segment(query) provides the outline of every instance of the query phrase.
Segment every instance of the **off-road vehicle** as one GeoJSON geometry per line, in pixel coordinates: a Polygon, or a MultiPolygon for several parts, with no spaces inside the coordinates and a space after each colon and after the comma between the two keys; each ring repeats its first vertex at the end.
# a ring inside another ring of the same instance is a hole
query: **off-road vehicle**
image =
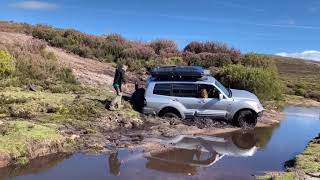
{"type": "Polygon", "coordinates": [[[161,117],[180,118],[184,119],[193,118],[211,118],[216,120],[223,119],[234,123],[242,127],[245,126],[249,126],[254,127],[257,122],[257,118],[261,116],[264,110],[264,109],[256,95],[247,91],[227,88],[218,81],[206,70],[201,67],[195,66],[166,66],[164,67],[156,67],[152,72],[147,82],[144,98],[145,98],[143,113],[150,115],[157,115],[161,117]]]}

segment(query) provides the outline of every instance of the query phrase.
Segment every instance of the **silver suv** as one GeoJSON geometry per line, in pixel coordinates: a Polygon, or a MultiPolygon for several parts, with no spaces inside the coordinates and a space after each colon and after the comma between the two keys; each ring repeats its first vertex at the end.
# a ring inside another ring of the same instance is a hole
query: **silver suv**
{"type": "Polygon", "coordinates": [[[149,77],[145,93],[145,105],[143,109],[144,114],[151,115],[157,115],[161,117],[180,118],[184,119],[191,118],[207,118],[227,120],[241,127],[248,126],[254,127],[257,122],[257,118],[261,116],[264,110],[264,109],[256,95],[247,91],[226,88],[212,76],[207,76],[199,80],[192,81],[186,80],[173,81],[169,80],[160,81],[152,77],[149,77]],[[204,88],[207,92],[207,96],[203,97],[201,92],[204,88]]]}

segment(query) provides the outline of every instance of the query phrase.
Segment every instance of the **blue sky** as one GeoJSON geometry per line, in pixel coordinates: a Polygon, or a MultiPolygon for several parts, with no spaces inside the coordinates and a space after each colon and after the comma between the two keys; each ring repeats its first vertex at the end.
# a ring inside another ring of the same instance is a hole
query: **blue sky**
{"type": "Polygon", "coordinates": [[[130,39],[139,40],[149,40],[159,38],[175,39],[180,48],[192,41],[215,41],[224,42],[233,47],[239,48],[243,52],[255,52],[272,54],[281,53],[285,55],[295,54],[301,55],[303,51],[319,53],[320,47],[320,0],[226,0],[161,0],[157,1],[147,0],[93,0],[89,1],[73,0],[48,0],[34,1],[12,0],[0,0],[0,20],[12,20],[18,22],[25,22],[34,24],[43,23],[63,28],[72,28],[92,34],[101,35],[101,34],[118,33],[130,39]]]}

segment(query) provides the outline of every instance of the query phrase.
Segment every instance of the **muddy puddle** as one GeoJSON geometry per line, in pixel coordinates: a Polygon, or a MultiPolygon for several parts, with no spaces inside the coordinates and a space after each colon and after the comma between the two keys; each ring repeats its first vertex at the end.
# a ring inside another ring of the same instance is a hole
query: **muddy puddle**
{"type": "Polygon", "coordinates": [[[199,135],[195,136],[179,136],[169,139],[151,139],[159,144],[165,145],[165,148],[158,151],[148,152],[143,149],[133,150],[124,149],[109,155],[97,155],[99,156],[81,154],[67,155],[57,155],[33,160],[28,166],[20,168],[12,168],[0,169],[0,179],[42,180],[71,179],[83,180],[92,179],[125,179],[136,180],[151,179],[155,180],[160,179],[253,179],[253,175],[261,174],[266,171],[279,171],[284,170],[284,163],[298,154],[303,151],[308,142],[320,132],[320,112],[319,108],[310,108],[286,107],[284,117],[280,124],[270,127],[257,128],[251,131],[240,131],[212,136],[199,135]]]}

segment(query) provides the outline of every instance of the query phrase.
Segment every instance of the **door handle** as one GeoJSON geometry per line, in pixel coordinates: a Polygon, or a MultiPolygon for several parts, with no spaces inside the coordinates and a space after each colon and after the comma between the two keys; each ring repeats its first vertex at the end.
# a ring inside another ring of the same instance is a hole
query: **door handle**
{"type": "Polygon", "coordinates": [[[200,100],[200,101],[197,102],[199,103],[205,103],[205,101],[204,100],[200,100]]]}
{"type": "Polygon", "coordinates": [[[178,100],[179,99],[175,98],[171,100],[174,101],[178,102],[178,100]]]}

